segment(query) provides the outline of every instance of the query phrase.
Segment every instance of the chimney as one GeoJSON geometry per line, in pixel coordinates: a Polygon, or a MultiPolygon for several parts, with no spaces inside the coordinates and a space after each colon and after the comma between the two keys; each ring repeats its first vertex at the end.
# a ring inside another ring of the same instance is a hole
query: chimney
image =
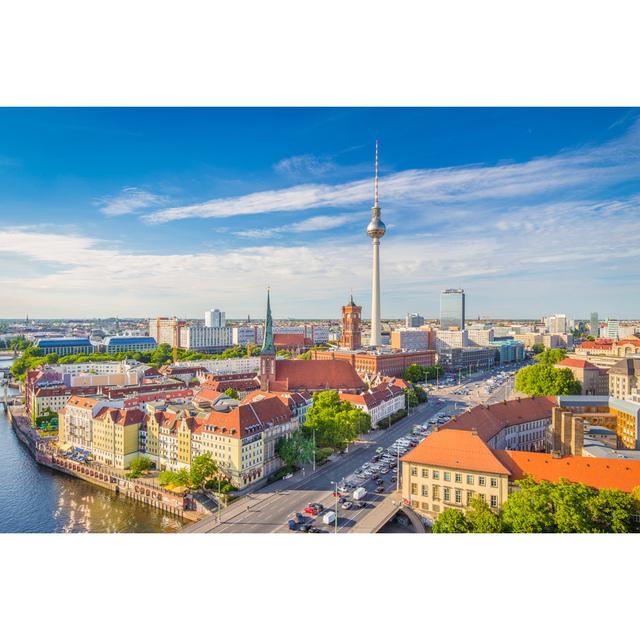
{"type": "Polygon", "coordinates": [[[476,427],[472,427],[471,432],[474,436],[478,436],[478,432],[476,427]]]}
{"type": "Polygon", "coordinates": [[[584,420],[580,417],[574,416],[572,420],[572,427],[570,447],[570,454],[576,456],[581,456],[584,442],[584,420]]]}

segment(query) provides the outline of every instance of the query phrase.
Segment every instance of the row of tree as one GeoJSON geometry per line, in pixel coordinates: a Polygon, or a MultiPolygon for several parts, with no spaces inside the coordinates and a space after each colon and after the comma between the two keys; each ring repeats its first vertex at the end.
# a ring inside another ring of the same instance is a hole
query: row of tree
{"type": "MultiPolygon", "coordinates": [[[[23,380],[26,372],[43,364],[61,364],[132,359],[148,364],[154,368],[173,362],[173,352],[171,346],[165,343],[160,344],[155,350],[145,352],[133,351],[121,352],[114,354],[101,353],[83,354],[75,354],[60,356],[56,353],[42,355],[42,351],[30,343],[23,351],[22,355],[13,364],[11,370],[13,377],[23,380]]],[[[235,347],[225,350],[222,354],[214,355],[185,350],[178,350],[178,360],[193,361],[211,359],[224,359],[246,357],[258,354],[261,349],[255,345],[247,345],[247,347],[235,347]]]]}
{"type": "Polygon", "coordinates": [[[426,367],[415,363],[408,366],[404,371],[401,377],[405,380],[412,383],[421,383],[431,379],[435,379],[443,374],[444,370],[441,365],[437,365],[426,367]]]}
{"type": "Polygon", "coordinates": [[[455,509],[447,509],[440,514],[433,525],[433,533],[495,533],[499,532],[522,533],[623,533],[640,531],[640,488],[636,488],[632,495],[615,489],[602,489],[598,491],[581,483],[574,483],[562,479],[558,484],[545,481],[536,484],[530,477],[516,482],[519,489],[510,494],[499,513],[494,512],[484,501],[476,496],[465,513],[455,509]]]}

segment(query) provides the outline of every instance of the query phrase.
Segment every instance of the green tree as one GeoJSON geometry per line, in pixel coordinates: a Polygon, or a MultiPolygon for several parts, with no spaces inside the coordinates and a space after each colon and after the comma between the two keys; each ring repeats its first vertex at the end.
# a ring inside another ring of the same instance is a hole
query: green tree
{"type": "Polygon", "coordinates": [[[596,496],[592,497],[588,504],[589,509],[594,526],[593,531],[600,532],[626,533],[637,531],[637,526],[634,521],[634,516],[639,515],[638,503],[633,496],[615,489],[601,489],[596,496]]]}
{"type": "Polygon", "coordinates": [[[420,404],[428,401],[428,395],[426,391],[421,387],[419,385],[415,385],[413,389],[420,404]]]}
{"type": "Polygon", "coordinates": [[[533,345],[532,350],[534,354],[538,354],[542,353],[545,349],[544,345],[539,343],[537,343],[533,345]]]}
{"type": "Polygon", "coordinates": [[[536,354],[535,359],[543,364],[550,365],[556,364],[565,358],[567,352],[566,349],[558,348],[554,348],[550,349],[546,349],[537,355],[536,354]]]}
{"type": "Polygon", "coordinates": [[[501,514],[506,530],[514,533],[548,533],[557,531],[553,513],[552,483],[544,481],[538,484],[529,477],[515,482],[519,489],[510,494],[504,505],[501,514]]]}
{"type": "Polygon", "coordinates": [[[340,400],[339,394],[335,391],[324,391],[314,394],[314,402],[307,414],[304,428],[307,433],[315,431],[317,445],[321,447],[342,448],[357,438],[358,434],[369,432],[371,425],[370,416],[359,409],[354,408],[350,403],[340,400]]]}
{"type": "Polygon", "coordinates": [[[594,531],[594,524],[591,511],[589,507],[590,501],[596,497],[596,491],[584,484],[571,482],[561,479],[559,483],[554,484],[551,490],[551,498],[553,502],[553,517],[558,533],[588,533],[594,531]]]}
{"type": "Polygon", "coordinates": [[[556,368],[547,364],[539,363],[534,365],[520,369],[516,375],[515,384],[515,389],[531,396],[566,395],[578,395],[581,389],[580,384],[575,378],[570,369],[562,368],[556,368]]]}
{"type": "Polygon", "coordinates": [[[433,525],[432,530],[433,533],[467,533],[471,531],[469,523],[464,513],[456,509],[447,508],[436,519],[433,525]]]}
{"type": "Polygon", "coordinates": [[[212,459],[211,454],[208,452],[195,457],[191,463],[190,482],[193,487],[202,488],[209,479],[218,474],[218,468],[216,462],[212,459]]]}
{"type": "Polygon", "coordinates": [[[411,407],[415,407],[419,405],[419,400],[415,389],[412,387],[404,390],[408,406],[411,407]]]}
{"type": "Polygon", "coordinates": [[[276,356],[281,356],[285,358],[290,359],[292,358],[292,352],[288,350],[284,349],[281,349],[276,352],[276,356]]]}
{"type": "Polygon", "coordinates": [[[235,389],[231,388],[229,388],[225,390],[224,394],[231,398],[235,399],[239,399],[239,397],[238,393],[235,389]]]}
{"type": "Polygon", "coordinates": [[[426,379],[426,372],[425,368],[420,365],[416,364],[411,364],[403,371],[402,378],[405,380],[412,383],[424,382],[426,379]]]}
{"type": "Polygon", "coordinates": [[[472,499],[465,515],[469,526],[469,530],[474,533],[498,533],[502,531],[502,524],[500,516],[493,511],[487,504],[487,503],[478,496],[472,499]]]}
{"type": "Polygon", "coordinates": [[[300,428],[289,436],[280,438],[276,443],[275,452],[282,460],[286,466],[292,467],[296,467],[312,461],[314,457],[314,443],[300,428]]]}

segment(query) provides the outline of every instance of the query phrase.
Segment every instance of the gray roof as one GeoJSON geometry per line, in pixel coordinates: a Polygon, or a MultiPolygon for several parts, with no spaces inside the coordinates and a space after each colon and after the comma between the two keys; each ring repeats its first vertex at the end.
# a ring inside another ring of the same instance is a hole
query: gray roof
{"type": "Polygon", "coordinates": [[[609,369],[609,373],[618,373],[631,376],[640,376],[640,357],[636,358],[624,358],[609,369]]]}

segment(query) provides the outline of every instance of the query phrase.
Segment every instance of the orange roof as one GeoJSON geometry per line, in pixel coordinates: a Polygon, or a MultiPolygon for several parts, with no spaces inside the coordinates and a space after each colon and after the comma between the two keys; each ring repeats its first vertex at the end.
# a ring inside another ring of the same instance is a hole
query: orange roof
{"type": "Polygon", "coordinates": [[[224,395],[222,392],[213,390],[209,388],[203,386],[200,390],[195,397],[196,400],[203,400],[214,401],[224,395]]]}
{"type": "Polygon", "coordinates": [[[587,361],[573,358],[565,358],[559,362],[555,365],[556,367],[567,368],[590,368],[594,369],[598,367],[587,361]]]}
{"type": "Polygon", "coordinates": [[[403,457],[402,461],[441,467],[508,475],[509,471],[498,459],[491,450],[478,435],[473,432],[442,428],[430,435],[415,448],[403,457]]]}
{"type": "Polygon", "coordinates": [[[640,486],[640,461],[615,459],[569,456],[561,458],[553,458],[551,454],[498,450],[493,453],[511,473],[511,480],[519,480],[530,474],[537,482],[544,480],[556,482],[563,478],[572,482],[579,482],[597,489],[617,489],[630,493],[636,486],[640,486]]]}
{"type": "Polygon", "coordinates": [[[509,426],[526,423],[551,417],[552,408],[556,403],[553,397],[540,396],[540,397],[518,399],[487,405],[479,405],[444,424],[443,428],[467,430],[476,429],[481,438],[487,442],[503,429],[509,426]]]}
{"type": "Polygon", "coordinates": [[[273,389],[284,390],[301,389],[305,390],[342,389],[359,389],[364,390],[366,386],[352,365],[348,362],[341,360],[276,360],[276,382],[281,384],[274,385],[273,389]]]}
{"type": "Polygon", "coordinates": [[[83,408],[93,408],[98,401],[96,398],[92,398],[77,396],[71,396],[68,401],[66,405],[71,405],[83,408]]]}
{"type": "Polygon", "coordinates": [[[312,345],[313,343],[309,338],[305,338],[304,334],[276,333],[274,333],[273,337],[273,341],[275,345],[284,346],[299,346],[312,345]]]}

